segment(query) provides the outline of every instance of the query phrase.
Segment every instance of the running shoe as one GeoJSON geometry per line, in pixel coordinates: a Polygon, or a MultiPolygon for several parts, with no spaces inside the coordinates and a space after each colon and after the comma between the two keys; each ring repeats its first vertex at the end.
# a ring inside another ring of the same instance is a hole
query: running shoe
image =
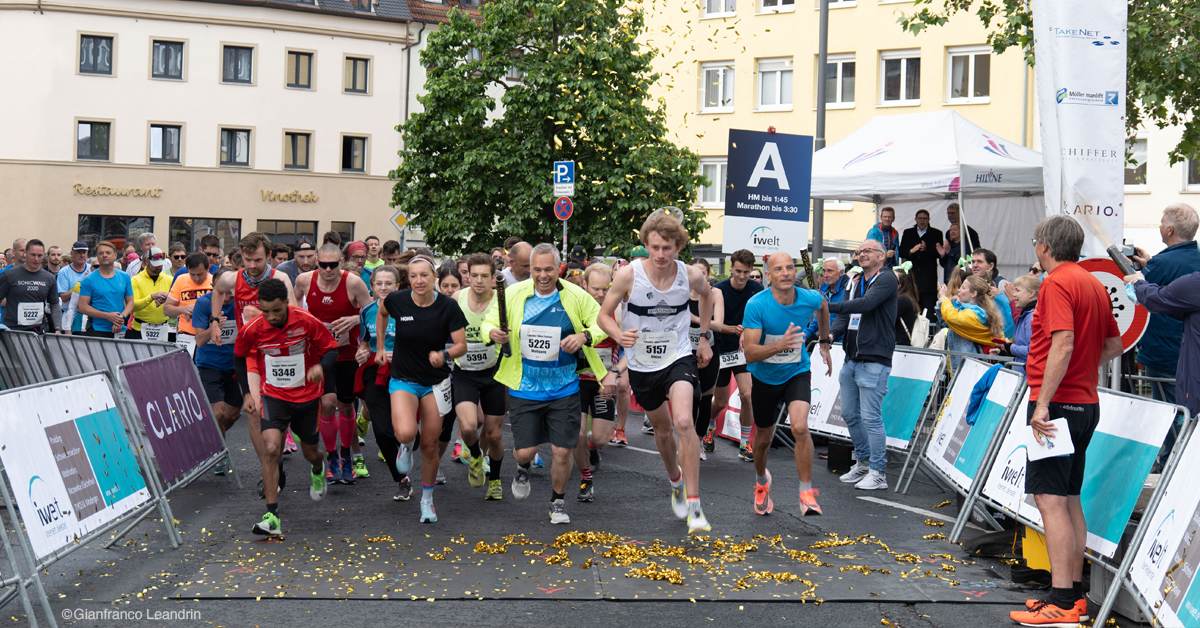
{"type": "Polygon", "coordinates": [[[1034,607],[1027,610],[1010,612],[1010,619],[1024,626],[1075,628],[1082,621],[1078,604],[1068,608],[1063,608],[1047,601],[1039,601],[1034,607]]]}
{"type": "Polygon", "coordinates": [[[214,475],[219,476],[224,476],[229,470],[229,460],[227,455],[222,460],[215,465],[214,470],[214,475]]]}
{"type": "Polygon", "coordinates": [[[366,441],[363,437],[359,436],[358,439],[358,445],[361,447],[366,445],[366,441]]]}
{"type": "Polygon", "coordinates": [[[534,468],[544,468],[544,462],[540,456],[540,453],[535,453],[535,457],[531,465],[534,468]]]}
{"type": "Polygon", "coordinates": [[[338,457],[329,457],[326,461],[326,482],[329,484],[341,483],[341,459],[338,457]]]}
{"type": "Polygon", "coordinates": [[[522,500],[528,497],[531,491],[529,471],[519,466],[518,467],[511,488],[514,499],[522,500]]]}
{"type": "Polygon", "coordinates": [[[626,447],[628,444],[624,428],[618,428],[614,430],[613,443],[620,447],[626,447]]]}
{"type": "Polygon", "coordinates": [[[570,519],[565,510],[565,505],[563,499],[558,499],[550,502],[550,512],[549,512],[551,524],[570,524],[570,519]]]}
{"type": "Polygon", "coordinates": [[[386,458],[384,454],[380,449],[377,453],[380,460],[386,463],[386,458]]]}
{"type": "Polygon", "coordinates": [[[282,492],[286,486],[287,476],[281,461],[278,467],[278,491],[282,492]]]}
{"type": "Polygon", "coordinates": [[[361,479],[369,478],[370,474],[365,463],[365,459],[361,456],[356,456],[352,458],[352,467],[354,476],[361,479]]]}
{"type": "Polygon", "coordinates": [[[707,457],[706,453],[702,449],[699,454],[700,460],[702,461],[706,461],[707,457]]]}
{"type": "Polygon", "coordinates": [[[364,415],[364,408],[360,407],[357,415],[356,422],[357,436],[361,438],[365,437],[369,429],[370,423],[364,415]]]}
{"type": "Polygon", "coordinates": [[[283,453],[286,454],[290,454],[298,450],[298,447],[293,439],[292,434],[289,429],[286,433],[285,444],[284,442],[283,453]]]}
{"type": "Polygon", "coordinates": [[[280,521],[277,515],[268,511],[259,523],[255,524],[252,529],[252,533],[264,536],[278,536],[282,534],[280,526],[280,521]]]}
{"type": "Polygon", "coordinates": [[[716,430],[711,428],[707,430],[702,442],[704,451],[710,453],[714,452],[715,448],[714,431],[716,430]]]}
{"type": "Polygon", "coordinates": [[[488,480],[488,487],[485,494],[485,500],[503,500],[503,489],[501,479],[488,480]]]}
{"type": "Polygon", "coordinates": [[[397,490],[393,498],[394,501],[409,501],[412,494],[412,484],[410,478],[406,477],[399,481],[397,490]]]}
{"type": "MultiPolygon", "coordinates": [[[[671,493],[671,505],[675,516],[679,519],[684,519],[688,516],[687,505],[685,494],[685,483],[681,482],[678,487],[672,486],[671,493]]],[[[682,469],[680,466],[679,470],[682,480],[682,469]]]]}
{"type": "Polygon", "coordinates": [[[582,480],[579,493],[577,497],[577,501],[582,502],[594,502],[594,484],[593,480],[582,480]]]}
{"type": "MultiPolygon", "coordinates": [[[[485,472],[483,468],[484,464],[484,456],[480,455],[470,460],[468,472],[468,479],[471,486],[478,488],[484,485],[486,478],[485,472]]],[[[467,454],[469,457],[469,450],[467,454]]]]}
{"type": "Polygon", "coordinates": [[[435,479],[435,485],[442,485],[446,484],[447,480],[443,470],[439,465],[435,479]]]}
{"type": "Polygon", "coordinates": [[[340,463],[341,477],[340,484],[351,485],[356,484],[357,478],[351,458],[341,458],[340,463]]]}
{"type": "Polygon", "coordinates": [[[589,458],[590,466],[594,469],[598,468],[601,462],[601,455],[599,450],[595,449],[589,441],[589,458]]]}
{"type": "Polygon", "coordinates": [[[855,484],[855,489],[866,490],[883,490],[888,488],[887,478],[883,472],[871,471],[861,480],[855,484]]]}
{"type": "Polygon", "coordinates": [[[815,498],[819,495],[819,491],[815,489],[810,489],[805,491],[801,491],[799,495],[799,500],[802,517],[811,514],[822,515],[823,513],[815,498]]]}
{"type": "MultiPolygon", "coordinates": [[[[1080,614],[1080,621],[1083,622],[1089,621],[1090,617],[1087,613],[1087,601],[1085,598],[1081,598],[1075,602],[1075,608],[1080,614]]],[[[1026,601],[1026,608],[1031,610],[1040,605],[1048,602],[1048,599],[1030,599],[1026,601]]]]}
{"type": "Polygon", "coordinates": [[[610,436],[610,444],[617,444],[617,437],[619,430],[620,429],[614,429],[614,430],[610,436]]]}
{"type": "Polygon", "coordinates": [[[864,478],[870,471],[869,466],[857,465],[847,473],[839,477],[840,481],[844,483],[854,483],[856,484],[864,478]]]}
{"type": "Polygon", "coordinates": [[[688,510],[687,519],[689,534],[694,534],[700,532],[708,532],[712,530],[711,526],[707,521],[698,502],[688,510]]]}
{"type": "Polygon", "coordinates": [[[397,456],[395,464],[396,470],[402,475],[408,475],[411,469],[412,463],[412,449],[410,445],[402,443],[397,456]]]}
{"type": "Polygon", "coordinates": [[[310,470],[311,481],[310,488],[310,496],[313,501],[320,501],[326,495],[328,486],[326,479],[326,474],[324,471],[318,472],[314,472],[310,470]]]}
{"type": "Polygon", "coordinates": [[[650,422],[647,416],[643,421],[643,432],[652,434],[654,433],[654,429],[650,422]]]}
{"type": "Polygon", "coordinates": [[[767,484],[755,483],[754,502],[754,509],[757,514],[762,515],[769,515],[773,510],[773,502],[770,496],[771,484],[771,476],[769,470],[766,472],[767,484]]]}
{"type": "Polygon", "coordinates": [[[738,456],[740,460],[748,462],[753,462],[754,459],[751,445],[749,443],[745,443],[740,446],[738,456]]]}
{"type": "Polygon", "coordinates": [[[434,523],[438,520],[433,502],[420,502],[420,508],[421,512],[420,519],[420,523],[434,523]]]}
{"type": "Polygon", "coordinates": [[[450,458],[455,461],[459,460],[462,455],[462,449],[463,449],[461,440],[455,442],[451,452],[450,458]]]}

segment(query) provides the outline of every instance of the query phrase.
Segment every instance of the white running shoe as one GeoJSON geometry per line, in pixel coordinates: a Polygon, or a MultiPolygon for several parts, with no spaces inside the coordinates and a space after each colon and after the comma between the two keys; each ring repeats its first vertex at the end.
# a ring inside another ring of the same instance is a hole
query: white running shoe
{"type": "Polygon", "coordinates": [[[869,466],[863,465],[857,465],[850,470],[850,471],[839,478],[842,483],[857,483],[865,477],[867,476],[870,470],[869,466]]]}
{"type": "Polygon", "coordinates": [[[511,488],[514,499],[522,500],[528,497],[531,492],[529,471],[518,466],[511,488]]]}
{"type": "Polygon", "coordinates": [[[412,450],[411,443],[401,443],[400,448],[395,463],[396,470],[402,475],[407,476],[411,470],[412,462],[412,450]]]}
{"type": "MultiPolygon", "coordinates": [[[[685,490],[686,483],[681,482],[678,488],[672,487],[670,500],[673,511],[675,515],[678,519],[687,519],[688,513],[685,490]]],[[[679,471],[682,479],[682,470],[680,467],[679,471]]]]}
{"type": "Polygon", "coordinates": [[[565,505],[562,499],[551,501],[550,506],[550,520],[551,524],[570,524],[570,519],[565,510],[565,505]]]}
{"type": "Polygon", "coordinates": [[[864,478],[855,485],[855,489],[868,490],[882,490],[888,488],[887,479],[885,473],[874,471],[870,471],[864,478]]]}

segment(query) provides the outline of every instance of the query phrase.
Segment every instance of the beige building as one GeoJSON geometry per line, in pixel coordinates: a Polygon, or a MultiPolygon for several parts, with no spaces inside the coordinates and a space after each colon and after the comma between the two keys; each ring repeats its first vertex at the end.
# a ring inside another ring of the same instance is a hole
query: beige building
{"type": "Polygon", "coordinates": [[[259,230],[286,244],[333,229],[354,240],[373,234],[389,240],[400,235],[391,222],[389,170],[395,167],[401,142],[394,128],[404,117],[409,46],[416,29],[404,0],[313,0],[277,0],[255,3],[172,0],[86,0],[70,3],[0,0],[0,54],[15,60],[6,70],[5,115],[0,118],[0,185],[4,190],[4,232],[9,237],[35,237],[67,249],[73,241],[126,240],[152,230],[161,244],[183,240],[191,249],[203,234],[216,233],[227,247],[244,233],[259,230]]]}

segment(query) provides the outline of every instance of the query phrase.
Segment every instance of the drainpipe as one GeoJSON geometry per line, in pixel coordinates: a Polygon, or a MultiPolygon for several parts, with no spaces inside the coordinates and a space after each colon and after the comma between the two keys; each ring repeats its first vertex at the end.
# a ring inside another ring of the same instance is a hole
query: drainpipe
{"type": "MultiPolygon", "coordinates": [[[[411,65],[412,47],[420,45],[423,32],[427,25],[423,21],[418,32],[416,44],[406,44],[406,70],[405,93],[402,123],[406,122],[409,114],[410,86],[411,82],[411,65]]],[[[408,32],[408,26],[406,23],[406,35],[408,32]]]]}

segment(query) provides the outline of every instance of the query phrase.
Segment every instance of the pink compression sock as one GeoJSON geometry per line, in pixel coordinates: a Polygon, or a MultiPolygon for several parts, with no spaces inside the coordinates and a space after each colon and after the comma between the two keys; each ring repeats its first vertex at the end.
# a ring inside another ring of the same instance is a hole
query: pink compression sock
{"type": "Polygon", "coordinates": [[[354,414],[341,414],[339,413],[337,417],[337,433],[340,438],[342,446],[348,448],[355,442],[355,434],[356,420],[354,414]]]}
{"type": "Polygon", "coordinates": [[[319,429],[325,448],[327,452],[336,452],[338,431],[337,421],[337,417],[325,417],[319,412],[319,429]]]}

